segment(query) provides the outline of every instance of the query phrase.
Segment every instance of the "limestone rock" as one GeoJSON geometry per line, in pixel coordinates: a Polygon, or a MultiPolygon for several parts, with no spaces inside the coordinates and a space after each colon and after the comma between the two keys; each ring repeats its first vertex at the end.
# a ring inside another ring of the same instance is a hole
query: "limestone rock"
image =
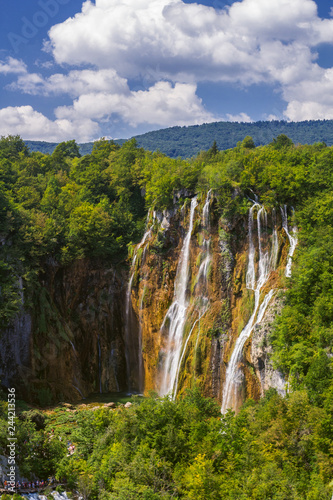
{"type": "Polygon", "coordinates": [[[277,315],[281,314],[283,306],[283,299],[279,298],[279,296],[275,295],[266,310],[265,316],[260,325],[258,325],[254,328],[251,346],[251,356],[257,377],[260,381],[262,396],[270,388],[275,388],[281,396],[285,396],[286,392],[286,382],[280,372],[274,368],[271,359],[273,350],[269,339],[273,322],[277,315]]]}
{"type": "Polygon", "coordinates": [[[109,402],[111,403],[106,403],[105,402],[104,407],[111,408],[116,408],[116,404],[113,402],[109,402]]]}

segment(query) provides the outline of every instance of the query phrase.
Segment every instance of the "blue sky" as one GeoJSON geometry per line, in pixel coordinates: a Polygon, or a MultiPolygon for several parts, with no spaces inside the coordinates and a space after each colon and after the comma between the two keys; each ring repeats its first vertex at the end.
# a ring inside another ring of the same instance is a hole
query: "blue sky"
{"type": "Polygon", "coordinates": [[[124,138],[151,130],[177,125],[189,125],[221,120],[235,121],[333,119],[333,10],[326,0],[243,0],[236,2],[229,0],[106,0],[12,0],[4,5],[0,22],[0,135],[19,134],[25,139],[56,141],[75,139],[80,143],[101,137],[124,138]]]}

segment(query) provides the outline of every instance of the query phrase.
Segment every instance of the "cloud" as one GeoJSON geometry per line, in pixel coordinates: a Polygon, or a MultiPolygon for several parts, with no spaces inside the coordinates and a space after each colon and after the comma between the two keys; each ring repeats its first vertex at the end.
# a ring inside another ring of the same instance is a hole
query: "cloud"
{"type": "Polygon", "coordinates": [[[237,115],[227,114],[226,116],[228,121],[233,122],[245,122],[249,123],[253,121],[247,114],[242,112],[243,113],[241,113],[237,115]]]}
{"type": "Polygon", "coordinates": [[[87,70],[76,70],[70,71],[67,75],[58,73],[50,76],[49,78],[45,78],[41,75],[36,73],[30,74],[26,73],[18,77],[17,81],[8,86],[12,90],[19,90],[28,94],[35,95],[68,94],[74,98],[86,93],[97,92],[101,92],[120,93],[124,94],[129,93],[129,90],[126,79],[119,77],[113,69],[108,69],[99,71],[87,70]]]}
{"type": "Polygon", "coordinates": [[[56,142],[66,140],[70,137],[82,142],[88,141],[92,136],[96,136],[99,132],[99,128],[97,124],[88,119],[77,121],[76,120],[70,121],[65,119],[52,121],[47,118],[43,114],[36,111],[30,106],[22,106],[20,107],[9,107],[0,109],[0,135],[20,135],[23,139],[55,141],[56,142]]]}
{"type": "Polygon", "coordinates": [[[307,60],[311,62],[311,47],[324,41],[333,43],[333,20],[320,20],[317,15],[316,3],[311,0],[270,0],[245,0],[233,3],[229,8],[219,11],[207,6],[196,4],[186,4],[179,0],[122,0],[96,0],[96,5],[87,0],[83,5],[82,12],[63,23],[52,27],[49,33],[51,50],[57,63],[74,65],[89,64],[102,68],[113,68],[123,77],[132,78],[139,74],[154,72],[156,77],[185,82],[194,81],[239,81],[247,85],[254,82],[271,80],[280,81],[276,71],[267,71],[267,46],[271,47],[276,42],[274,53],[279,56],[279,66],[301,66],[294,57],[290,62],[290,53],[302,51],[307,60]]]}
{"type": "MultiPolygon", "coordinates": [[[[333,88],[331,69],[321,68],[316,61],[316,51],[322,42],[333,44],[333,19],[319,19],[316,4],[313,0],[239,0],[221,10],[194,3],[188,4],[180,0],[98,0],[94,3],[88,0],[83,3],[81,12],[50,29],[45,49],[53,56],[55,63],[62,65],[63,71],[46,78],[40,73],[29,74],[23,62],[12,59],[0,64],[0,73],[17,73],[17,79],[9,88],[29,94],[46,96],[69,95],[73,100],[72,106],[59,106],[55,111],[56,120],[52,121],[32,110],[18,113],[19,108],[11,108],[12,116],[20,115],[23,129],[26,122],[26,113],[30,116],[37,129],[44,119],[45,129],[53,137],[71,133],[77,138],[96,136],[107,121],[124,124],[134,128],[144,125],[158,127],[197,124],[223,118],[206,110],[196,92],[198,82],[226,82],[242,87],[265,83],[278,91],[286,103],[285,118],[296,120],[314,117],[331,118],[333,88]]],[[[235,115],[229,114],[226,119],[236,121],[252,121],[246,112],[235,115]]]]}
{"type": "Polygon", "coordinates": [[[325,69],[317,67],[317,71],[312,75],[310,74],[308,78],[301,81],[293,85],[286,87],[284,91],[284,97],[288,104],[285,114],[288,120],[296,121],[312,119],[333,119],[333,68],[325,69]]]}
{"type": "MultiPolygon", "coordinates": [[[[316,4],[313,0],[258,0],[246,0],[235,2],[230,6],[219,10],[199,4],[186,4],[181,0],[97,0],[95,4],[88,0],[83,4],[82,11],[73,18],[51,28],[49,35],[49,48],[58,64],[92,65],[100,71],[115,70],[120,77],[125,79],[142,78],[144,86],[152,88],[158,81],[165,80],[175,83],[194,84],[207,81],[217,81],[235,83],[245,86],[262,83],[268,83],[279,88],[287,103],[295,103],[286,109],[285,117],[298,116],[297,112],[290,109],[302,109],[300,105],[296,106],[292,89],[298,87],[297,103],[316,102],[305,97],[307,83],[321,84],[322,70],[315,62],[316,48],[321,43],[333,43],[333,19],[319,19],[316,4]]],[[[143,99],[152,99],[159,94],[156,89],[128,97],[122,109],[123,116],[127,115],[127,109],[131,109],[131,103],[136,103],[140,108],[143,99]]],[[[160,113],[160,123],[169,122],[169,118],[163,121],[163,113],[160,113]]],[[[80,98],[73,108],[78,107],[85,100],[80,98]]],[[[146,121],[151,122],[149,108],[146,121]]],[[[114,98],[110,96],[110,105],[114,105],[114,98]]],[[[156,110],[154,114],[156,120],[159,114],[156,110]]],[[[320,113],[325,113],[322,107],[320,113]]]]}
{"type": "Polygon", "coordinates": [[[333,119],[333,105],[329,106],[313,101],[307,101],[303,102],[295,100],[289,103],[285,112],[285,115],[288,120],[295,121],[312,120],[333,119]]]}
{"type": "Polygon", "coordinates": [[[8,57],[6,61],[0,61],[0,74],[19,74],[24,73],[28,70],[24,62],[13,58],[12,57],[8,57]]]}
{"type": "MultiPolygon", "coordinates": [[[[98,92],[83,94],[69,106],[58,107],[55,111],[56,119],[52,121],[29,106],[15,107],[8,107],[0,110],[0,135],[15,134],[21,135],[24,139],[58,141],[74,138],[81,143],[95,139],[101,135],[100,123],[112,120],[124,123],[134,128],[143,124],[166,127],[174,125],[187,125],[213,121],[217,118],[205,110],[200,99],[196,94],[196,86],[192,84],[172,84],[168,82],[158,82],[146,91],[130,91],[122,79],[116,79],[117,85],[111,77],[114,92],[98,92]]],[[[103,79],[93,79],[91,72],[83,72],[83,76],[78,74],[78,86],[84,85],[86,89],[103,87],[103,79]]],[[[49,83],[37,75],[29,75],[25,81],[26,89],[34,88],[33,94],[42,88],[50,90],[49,83]]],[[[70,93],[77,88],[72,79],[59,78],[60,83],[63,89],[70,93]]],[[[58,81],[57,77],[52,84],[58,81]]]]}
{"type": "Polygon", "coordinates": [[[197,124],[205,122],[211,122],[217,118],[205,110],[200,99],[196,94],[196,86],[192,84],[184,84],[178,83],[173,86],[168,82],[158,82],[146,91],[133,91],[125,94],[101,93],[84,94],[74,101],[73,106],[59,107],[56,111],[57,118],[76,119],[82,117],[100,121],[118,114],[125,123],[133,127],[143,124],[148,124],[162,126],[197,124]]]}

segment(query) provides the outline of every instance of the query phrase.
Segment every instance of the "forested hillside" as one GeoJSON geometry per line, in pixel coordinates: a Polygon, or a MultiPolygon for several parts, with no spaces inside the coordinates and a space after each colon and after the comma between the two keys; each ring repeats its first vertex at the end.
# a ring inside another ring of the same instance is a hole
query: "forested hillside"
{"type": "MultiPolygon", "coordinates": [[[[218,122],[192,126],[178,126],[146,133],[135,137],[138,145],[150,151],[159,151],[173,158],[179,157],[190,158],[202,151],[208,150],[211,146],[213,141],[216,140],[218,148],[222,150],[233,148],[248,135],[252,137],[256,146],[269,144],[274,138],[281,134],[286,134],[296,144],[313,144],[317,142],[324,142],[329,146],[333,145],[333,120],[312,120],[300,122],[293,122],[279,121],[247,123],[229,122],[218,122]]],[[[36,141],[26,141],[27,146],[33,151],[39,151],[45,154],[52,154],[56,144],[36,141]]],[[[79,144],[81,155],[90,154],[92,149],[92,143],[79,144]]],[[[114,141],[121,145],[123,140],[114,141]]]]}
{"type": "MultiPolygon", "coordinates": [[[[115,266],[127,275],[135,244],[142,242],[146,222],[156,211],[166,218],[168,210],[185,214],[195,198],[203,206],[209,192],[213,196],[211,217],[214,221],[221,255],[225,255],[231,240],[236,250],[230,258],[230,282],[219,284],[239,300],[243,297],[242,309],[250,308],[253,300],[244,287],[246,260],[243,253],[243,267],[237,268],[237,250],[247,248],[248,212],[257,202],[270,215],[282,212],[285,204],[294,210],[293,222],[297,227],[298,241],[290,279],[277,267],[273,273],[282,305],[265,339],[271,348],[274,365],[285,377],[287,391],[285,398],[270,388],[262,398],[248,399],[237,414],[229,409],[222,417],[217,403],[199,392],[207,387],[201,383],[206,353],[197,341],[195,358],[185,366],[194,373],[190,387],[185,387],[176,399],[158,398],[153,394],[129,408],[75,408],[70,412],[58,409],[44,413],[23,411],[17,422],[17,463],[26,476],[42,479],[51,474],[67,480],[70,489],[90,499],[180,499],[331,500],[333,485],[333,372],[332,367],[333,317],[333,148],[320,141],[312,145],[295,144],[286,135],[280,134],[267,145],[257,147],[253,138],[244,136],[235,148],[220,152],[218,138],[212,132],[209,141],[213,146],[189,160],[169,158],[160,152],[147,152],[133,139],[120,146],[111,141],[101,140],[94,144],[91,154],[82,157],[74,140],[59,144],[51,155],[29,151],[20,137],[1,138],[0,143],[0,318],[3,332],[24,309],[29,312],[42,303],[51,269],[59,269],[63,274],[76,263],[99,262],[105,272],[115,266]],[[67,441],[75,442],[75,454],[68,454],[67,441]]],[[[183,227],[171,227],[170,234],[156,219],[151,230],[148,251],[161,265],[150,272],[162,270],[157,279],[163,290],[167,288],[167,276],[175,277],[175,270],[163,264],[172,253],[183,227]]],[[[232,305],[226,301],[214,317],[220,319],[207,327],[201,322],[201,333],[207,345],[217,339],[226,343],[232,305]]],[[[52,402],[51,385],[45,376],[48,367],[44,366],[33,381],[35,402],[40,406],[52,402]]],[[[61,322],[41,307],[37,315],[42,319],[34,331],[33,342],[39,342],[61,322]]],[[[3,394],[0,431],[1,454],[7,454],[7,402],[3,394]]],[[[202,229],[198,218],[193,224],[193,238],[203,247],[201,231],[209,232],[209,225],[202,229]]],[[[151,299],[151,290],[146,287],[142,301],[144,307],[151,299]]],[[[138,288],[145,277],[137,273],[131,277],[138,288]]],[[[287,259],[287,246],[283,240],[280,260],[287,259]]],[[[217,266],[206,274],[211,282],[219,270],[217,266]]],[[[254,377],[254,367],[245,359],[246,370],[254,377]]],[[[93,316],[98,315],[98,306],[88,303],[93,316]]],[[[138,258],[142,258],[143,248],[136,247],[138,258]]],[[[36,365],[42,353],[35,351],[36,365]]],[[[92,285],[88,282],[89,296],[93,294],[92,285]]],[[[188,285],[188,294],[196,287],[188,285]]],[[[50,289],[57,288],[51,279],[50,289]]],[[[64,318],[71,312],[63,309],[64,318]]]]}
{"type": "Polygon", "coordinates": [[[333,120],[314,121],[292,122],[280,121],[245,123],[218,122],[186,127],[175,127],[147,133],[136,137],[138,144],[146,149],[153,151],[159,150],[170,157],[177,157],[190,158],[202,150],[206,150],[212,145],[212,141],[216,140],[218,148],[222,150],[233,148],[248,135],[252,137],[256,146],[269,144],[274,138],[281,134],[286,134],[296,144],[312,144],[318,142],[324,142],[330,147],[333,143],[333,120]]]}

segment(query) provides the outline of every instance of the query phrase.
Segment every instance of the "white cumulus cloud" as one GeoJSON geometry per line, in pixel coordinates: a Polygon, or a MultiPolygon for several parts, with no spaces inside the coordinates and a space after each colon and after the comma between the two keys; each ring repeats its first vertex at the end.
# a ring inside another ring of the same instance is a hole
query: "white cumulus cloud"
{"type": "Polygon", "coordinates": [[[119,77],[113,69],[104,69],[96,71],[90,70],[76,70],[70,71],[67,75],[58,73],[50,76],[49,78],[45,78],[41,75],[36,73],[30,74],[27,73],[19,76],[16,82],[8,86],[13,90],[20,90],[25,93],[35,95],[68,94],[73,97],[77,97],[83,94],[94,92],[130,93],[126,79],[119,77]]]}
{"type": "Polygon", "coordinates": [[[21,74],[26,72],[27,68],[24,62],[11,57],[8,57],[5,62],[0,60],[0,74],[21,74]]]}
{"type": "Polygon", "coordinates": [[[184,84],[178,83],[173,86],[168,82],[158,82],[146,91],[133,91],[128,94],[98,93],[84,94],[74,101],[73,106],[59,107],[56,111],[57,118],[76,119],[80,117],[93,119],[98,121],[117,114],[130,126],[135,127],[140,124],[147,124],[163,126],[196,124],[200,123],[214,121],[215,117],[204,109],[201,101],[196,94],[196,86],[192,84],[184,84]]]}
{"type": "MultiPolygon", "coordinates": [[[[29,94],[42,96],[69,95],[73,100],[72,105],[55,108],[55,121],[45,119],[45,130],[54,135],[70,132],[81,138],[98,134],[105,121],[119,122],[133,128],[143,125],[158,127],[197,124],[222,118],[207,110],[197,94],[197,85],[202,82],[225,82],[242,87],[265,83],[275,88],[286,102],[285,117],[291,120],[314,118],[331,118],[333,87],[331,68],[321,68],[316,61],[316,51],[321,43],[333,44],[333,19],[318,18],[317,4],[311,0],[242,0],[220,10],[197,3],[187,4],[180,0],[96,0],[83,2],[81,12],[50,29],[46,48],[64,71],[46,77],[38,73],[29,74],[23,62],[12,59],[0,63],[0,73],[17,73],[17,79],[9,88],[29,94]]],[[[227,120],[252,121],[245,111],[235,115],[227,109],[223,115],[227,120]]],[[[43,119],[31,108],[30,113],[34,123],[43,119]]],[[[267,115],[273,116],[274,110],[267,109],[267,115]]],[[[21,113],[23,129],[25,115],[21,113]]]]}
{"type": "MultiPolygon", "coordinates": [[[[269,83],[276,86],[288,103],[294,102],[291,89],[298,85],[298,103],[312,102],[305,95],[307,82],[321,83],[321,70],[315,62],[316,48],[321,42],[333,43],[333,19],[319,19],[316,4],[313,0],[246,0],[235,2],[230,6],[220,10],[198,4],[186,4],[181,0],[96,0],[95,4],[88,0],[83,5],[82,11],[73,18],[53,27],[49,33],[49,47],[56,61],[61,64],[90,64],[101,70],[111,68],[125,79],[141,77],[151,85],[165,78],[175,83],[193,83],[209,81],[233,82],[248,86],[255,83],[269,83]]],[[[304,112],[290,114],[287,107],[286,116],[301,120],[304,112]]],[[[135,100],[139,104],[142,98],[152,94],[137,94],[135,100]]]]}
{"type": "Polygon", "coordinates": [[[0,135],[21,135],[24,139],[53,141],[56,142],[66,140],[70,137],[82,142],[87,141],[98,133],[99,129],[98,125],[90,120],[70,121],[65,119],[52,121],[47,118],[43,114],[36,111],[30,106],[21,106],[19,107],[7,107],[0,110],[0,135]]]}

